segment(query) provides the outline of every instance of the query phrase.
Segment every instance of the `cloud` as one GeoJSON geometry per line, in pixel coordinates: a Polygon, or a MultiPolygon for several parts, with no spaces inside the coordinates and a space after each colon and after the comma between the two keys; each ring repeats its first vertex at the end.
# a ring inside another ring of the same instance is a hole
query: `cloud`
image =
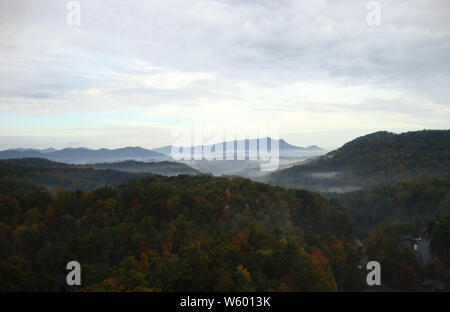
{"type": "Polygon", "coordinates": [[[170,71],[166,72],[153,74],[140,75],[118,74],[123,84],[136,84],[144,88],[167,90],[174,90],[183,89],[189,87],[193,83],[214,78],[214,75],[206,73],[186,73],[174,71],[170,71]]]}
{"type": "Polygon", "coordinates": [[[98,119],[100,120],[95,120],[95,122],[112,124],[115,125],[120,125],[139,126],[154,126],[159,124],[155,122],[143,121],[136,121],[120,120],[102,119],[98,119]]]}
{"type": "MultiPolygon", "coordinates": [[[[197,118],[206,120],[235,119],[250,122],[275,119],[282,125],[294,125],[296,120],[312,119],[305,123],[318,133],[324,127],[338,129],[345,127],[356,128],[411,127],[448,127],[450,90],[450,3],[445,0],[381,0],[381,26],[369,26],[366,22],[366,1],[319,0],[315,1],[287,0],[242,1],[232,0],[180,0],[123,2],[119,0],[103,1],[81,1],[81,26],[67,26],[65,1],[19,1],[0,1],[0,114],[10,113],[60,117],[69,114],[81,114],[93,120],[91,115],[132,109],[146,110],[148,115],[185,122],[197,118]],[[389,122],[383,122],[382,114],[389,122]]],[[[125,116],[121,126],[130,125],[137,116],[125,116]]]]}

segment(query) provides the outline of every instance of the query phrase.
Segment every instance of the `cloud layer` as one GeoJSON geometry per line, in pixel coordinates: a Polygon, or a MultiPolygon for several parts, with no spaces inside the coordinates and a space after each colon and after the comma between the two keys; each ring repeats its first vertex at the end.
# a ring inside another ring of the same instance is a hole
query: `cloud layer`
{"type": "Polygon", "coordinates": [[[53,138],[60,146],[76,141],[83,145],[98,145],[98,139],[114,134],[109,147],[127,145],[130,133],[137,133],[142,146],[155,145],[147,134],[162,129],[160,141],[170,141],[170,128],[178,124],[185,124],[195,119],[208,123],[223,122],[236,125],[270,122],[279,123],[281,133],[299,145],[318,144],[336,146],[348,138],[336,139],[334,133],[339,130],[362,134],[376,130],[400,130],[427,128],[448,128],[450,117],[450,3],[445,0],[378,1],[381,7],[381,26],[369,26],[366,21],[368,1],[315,1],[285,0],[237,1],[232,0],[98,1],[79,0],[81,11],[81,26],[66,25],[66,1],[0,1],[0,121],[0,133],[4,140],[0,148],[6,148],[20,136],[25,144],[31,145],[46,137],[45,145],[53,138]],[[19,120],[32,120],[33,126],[24,127],[19,120]],[[313,134],[314,143],[305,138],[308,133],[313,134]],[[67,120],[61,129],[61,120],[67,120]]]}

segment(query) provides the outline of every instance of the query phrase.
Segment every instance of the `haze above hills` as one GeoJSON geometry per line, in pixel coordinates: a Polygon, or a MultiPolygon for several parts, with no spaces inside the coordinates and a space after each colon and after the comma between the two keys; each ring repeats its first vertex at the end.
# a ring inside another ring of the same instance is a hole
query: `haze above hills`
{"type": "MultiPolygon", "coordinates": [[[[115,149],[109,149],[103,148],[95,150],[83,147],[76,148],[70,147],[59,150],[52,148],[41,149],[23,148],[12,148],[0,152],[0,159],[21,158],[42,158],[57,161],[76,164],[80,164],[118,161],[127,160],[149,161],[170,160],[172,149],[175,149],[181,153],[184,152],[184,148],[171,145],[167,145],[159,148],[149,149],[138,147],[127,147],[115,149]]],[[[277,140],[270,138],[262,138],[258,139],[251,139],[222,142],[200,146],[194,146],[190,147],[192,154],[199,148],[203,151],[209,149],[214,151],[216,146],[223,145],[224,159],[227,158],[227,150],[233,145],[234,150],[228,153],[233,153],[238,156],[242,153],[247,153],[254,149],[258,150],[260,141],[266,141],[269,151],[274,142],[278,143],[279,149],[282,157],[296,157],[296,153],[306,152],[319,153],[326,151],[315,145],[307,147],[300,147],[289,144],[283,139],[277,140]]]]}
{"type": "Polygon", "coordinates": [[[412,178],[421,175],[437,175],[450,173],[450,130],[425,130],[398,134],[381,131],[357,138],[328,153],[317,146],[299,147],[292,145],[283,140],[267,139],[267,150],[271,150],[273,145],[277,144],[279,148],[279,170],[268,175],[260,171],[261,160],[248,160],[253,148],[258,150],[260,140],[243,140],[231,142],[222,142],[215,145],[194,146],[190,148],[190,156],[199,151],[203,156],[206,150],[215,151],[216,148],[222,148],[224,160],[178,160],[187,167],[170,164],[172,149],[181,154],[186,151],[181,147],[166,146],[150,150],[139,147],[127,147],[113,150],[105,149],[93,150],[85,148],[67,148],[59,151],[51,148],[42,150],[17,148],[0,152],[0,159],[21,158],[41,158],[64,163],[80,164],[86,167],[102,169],[115,169],[130,172],[143,172],[166,175],[207,173],[215,175],[225,175],[240,176],[291,188],[303,188],[323,192],[347,192],[376,185],[393,180],[412,178]],[[157,163],[164,160],[164,164],[150,166],[143,163],[157,163]],[[155,170],[158,165],[161,170],[155,170]]]}
{"type": "MultiPolygon", "coordinates": [[[[95,150],[82,147],[78,148],[67,148],[60,150],[49,148],[41,150],[35,149],[16,148],[0,151],[0,159],[40,158],[69,164],[88,165],[94,168],[105,167],[98,164],[105,163],[113,163],[127,161],[152,162],[171,161],[181,162],[199,171],[216,175],[239,175],[245,177],[251,177],[260,175],[260,164],[265,161],[260,160],[260,143],[265,141],[261,149],[265,151],[271,151],[272,146],[278,146],[280,165],[284,166],[301,161],[315,156],[324,154],[326,151],[317,146],[302,147],[294,146],[281,139],[263,138],[265,139],[251,139],[222,142],[213,145],[191,146],[187,159],[176,160],[172,159],[172,149],[180,154],[187,152],[183,147],[175,147],[171,145],[153,149],[147,149],[140,147],[128,147],[116,149],[101,149],[95,150]],[[216,155],[219,160],[207,161],[204,156],[201,161],[196,156],[194,161],[194,154],[200,151],[202,156],[206,155],[206,151],[217,152],[216,155]],[[255,155],[257,159],[249,160],[251,155],[255,155]],[[223,154],[219,153],[218,148],[222,148],[223,154]]],[[[170,175],[166,169],[159,172],[154,172],[154,166],[150,172],[165,175],[170,175]]],[[[134,163],[133,171],[139,171],[134,163]]],[[[180,174],[179,168],[173,172],[180,174]]]]}

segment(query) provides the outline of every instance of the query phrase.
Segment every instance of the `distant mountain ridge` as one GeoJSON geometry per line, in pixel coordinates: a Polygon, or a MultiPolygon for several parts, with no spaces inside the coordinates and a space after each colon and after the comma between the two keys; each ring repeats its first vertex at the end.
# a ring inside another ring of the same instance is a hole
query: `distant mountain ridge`
{"type": "MultiPolygon", "coordinates": [[[[227,151],[227,145],[233,144],[234,151],[237,152],[241,151],[240,147],[244,146],[244,149],[247,153],[252,145],[258,149],[260,142],[265,140],[269,151],[274,143],[278,143],[278,145],[280,152],[287,151],[326,151],[316,145],[312,145],[307,147],[301,147],[292,145],[288,143],[283,139],[274,139],[267,137],[268,138],[246,139],[236,140],[230,141],[218,142],[214,144],[210,144],[198,145],[189,147],[192,153],[196,148],[210,149],[215,152],[215,145],[222,144],[222,148],[225,154],[227,151]]],[[[184,151],[184,147],[178,146],[169,145],[158,148],[153,149],[153,151],[171,156],[172,148],[178,149],[180,153],[184,151]]]]}
{"type": "MultiPolygon", "coordinates": [[[[261,164],[267,162],[267,157],[278,157],[280,166],[285,166],[314,157],[325,154],[327,151],[315,145],[304,147],[300,147],[289,144],[283,139],[274,139],[266,136],[266,138],[246,139],[223,142],[219,142],[215,144],[197,145],[184,148],[174,146],[174,151],[186,164],[203,172],[212,174],[217,176],[226,175],[238,176],[251,178],[257,181],[266,173],[261,172],[261,164]],[[222,153],[216,153],[216,147],[222,148],[222,153]],[[278,154],[271,147],[278,145],[278,154]],[[208,150],[215,154],[208,157],[208,150]],[[231,146],[231,150],[227,148],[231,146]],[[260,143],[262,145],[260,150],[260,143]]],[[[172,158],[172,145],[154,149],[154,151],[167,155],[172,158]]]]}
{"type": "Polygon", "coordinates": [[[30,149],[24,149],[20,148],[16,149],[11,149],[0,152],[0,159],[21,158],[42,158],[54,161],[77,164],[81,164],[105,162],[110,162],[128,160],[159,160],[159,161],[168,159],[166,155],[150,150],[139,147],[128,147],[116,149],[106,149],[104,148],[96,150],[80,147],[82,148],[67,148],[60,150],[56,150],[51,148],[42,150],[30,149]]]}
{"type": "MultiPolygon", "coordinates": [[[[129,147],[114,149],[101,148],[96,150],[82,147],[76,148],[66,148],[59,150],[52,148],[40,149],[20,148],[16,148],[0,151],[0,159],[37,158],[47,159],[53,161],[74,164],[83,164],[106,163],[126,161],[130,160],[137,161],[167,161],[172,159],[172,144],[158,148],[152,149],[147,149],[140,147],[129,147]]],[[[255,147],[258,152],[260,142],[264,140],[267,142],[267,148],[270,152],[271,147],[275,142],[279,144],[280,157],[289,157],[294,158],[301,154],[315,154],[322,154],[326,151],[315,145],[307,147],[300,147],[289,144],[283,139],[277,140],[270,138],[265,138],[261,139],[251,139],[232,141],[235,156],[244,154],[248,157],[251,145],[255,147]],[[244,145],[244,149],[239,148],[244,145]]],[[[223,147],[224,159],[228,158],[227,154],[227,146],[229,142],[219,142],[223,147]]],[[[215,145],[208,145],[200,146],[200,151],[204,151],[210,147],[214,153],[215,149],[215,145]]],[[[194,151],[198,151],[198,146],[191,146],[191,155],[194,155],[194,151]]],[[[177,150],[183,153],[183,146],[177,150]]]]}
{"type": "Polygon", "coordinates": [[[36,152],[47,153],[57,151],[56,149],[52,148],[48,148],[40,150],[41,149],[23,148],[12,148],[4,151],[15,152],[36,152]]]}

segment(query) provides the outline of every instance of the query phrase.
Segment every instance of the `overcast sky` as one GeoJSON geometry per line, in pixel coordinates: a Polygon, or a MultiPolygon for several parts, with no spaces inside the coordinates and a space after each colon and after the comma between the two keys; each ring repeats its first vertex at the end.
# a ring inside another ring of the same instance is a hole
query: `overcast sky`
{"type": "Polygon", "coordinates": [[[80,26],[67,24],[67,1],[0,0],[0,150],[14,147],[55,148],[86,146],[91,148],[133,146],[154,147],[170,144],[176,139],[171,136],[173,128],[180,125],[190,125],[194,121],[242,130],[256,126],[274,125],[279,127],[279,135],[295,145],[304,146],[315,144],[328,148],[335,148],[357,136],[380,130],[399,132],[424,129],[449,129],[450,119],[450,0],[379,0],[381,25],[370,26],[367,21],[369,0],[315,0],[162,0],[158,1],[80,0],[80,26]]]}

